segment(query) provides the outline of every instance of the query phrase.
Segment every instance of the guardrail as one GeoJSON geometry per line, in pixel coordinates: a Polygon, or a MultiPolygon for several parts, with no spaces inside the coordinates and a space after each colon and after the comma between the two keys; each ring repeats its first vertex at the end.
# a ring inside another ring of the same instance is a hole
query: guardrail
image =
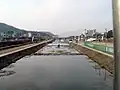
{"type": "Polygon", "coordinates": [[[94,44],[90,42],[84,42],[84,45],[91,48],[104,52],[108,53],[109,54],[113,54],[114,52],[114,51],[113,47],[106,46],[102,45],[94,44]]]}

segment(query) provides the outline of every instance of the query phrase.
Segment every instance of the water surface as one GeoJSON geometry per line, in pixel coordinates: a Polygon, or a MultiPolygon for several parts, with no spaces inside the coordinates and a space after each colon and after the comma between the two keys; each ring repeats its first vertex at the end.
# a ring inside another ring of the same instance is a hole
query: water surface
{"type": "Polygon", "coordinates": [[[81,55],[73,56],[61,56],[37,56],[31,55],[33,56],[27,56],[23,58],[22,58],[16,62],[5,68],[0,72],[1,73],[0,82],[0,90],[112,90],[112,76],[111,78],[107,72],[107,75],[105,80],[104,78],[104,70],[100,69],[94,69],[94,68],[96,64],[90,60],[85,56],[81,55]]]}

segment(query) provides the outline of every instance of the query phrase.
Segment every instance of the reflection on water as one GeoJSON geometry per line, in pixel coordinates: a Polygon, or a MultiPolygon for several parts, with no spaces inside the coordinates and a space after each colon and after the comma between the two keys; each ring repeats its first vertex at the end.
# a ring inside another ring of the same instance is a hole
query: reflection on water
{"type": "Polygon", "coordinates": [[[113,75],[103,68],[99,67],[101,66],[91,60],[89,60],[90,66],[91,64],[93,68],[98,75],[103,77],[103,80],[108,81],[106,82],[111,83],[110,86],[111,84],[112,86],[111,79],[113,82],[113,75]]]}

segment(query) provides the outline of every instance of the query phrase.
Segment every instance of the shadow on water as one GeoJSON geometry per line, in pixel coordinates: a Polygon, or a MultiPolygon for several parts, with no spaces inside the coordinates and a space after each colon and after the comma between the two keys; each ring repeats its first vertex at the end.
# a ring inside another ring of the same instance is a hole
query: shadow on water
{"type": "MultiPolygon", "coordinates": [[[[0,73],[0,77],[9,76],[15,74],[16,72],[12,70],[9,70],[15,67],[14,63],[16,63],[20,58],[17,59],[16,60],[6,63],[4,63],[4,67],[2,66],[3,64],[1,62],[0,73]],[[5,71],[4,69],[5,67],[5,71]]],[[[23,58],[30,58],[31,56],[32,55],[26,55],[28,56],[20,57],[23,58]]]]}
{"type": "Polygon", "coordinates": [[[30,58],[31,57],[33,53],[32,54],[25,56],[21,56],[16,58],[12,60],[8,60],[8,62],[0,62],[0,70],[1,70],[6,67],[10,67],[11,65],[11,64],[15,63],[22,58],[30,58]]]}
{"type": "Polygon", "coordinates": [[[16,61],[22,58],[23,58],[23,56],[19,56],[19,57],[12,59],[8,58],[10,59],[3,60],[5,59],[1,60],[0,65],[0,70],[8,66],[13,63],[16,63],[16,61]]]}

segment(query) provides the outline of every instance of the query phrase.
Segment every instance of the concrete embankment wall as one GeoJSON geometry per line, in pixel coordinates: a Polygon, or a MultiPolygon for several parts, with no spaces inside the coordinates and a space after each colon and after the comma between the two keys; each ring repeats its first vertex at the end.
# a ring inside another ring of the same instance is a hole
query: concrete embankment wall
{"type": "Polygon", "coordinates": [[[70,43],[70,46],[74,48],[81,53],[81,52],[86,55],[91,59],[97,63],[103,68],[104,68],[109,72],[113,74],[114,72],[114,60],[113,56],[100,51],[87,47],[86,46],[75,43],[70,43]]]}
{"type": "Polygon", "coordinates": [[[40,43],[38,43],[32,46],[17,50],[7,53],[0,55],[0,69],[1,69],[9,65],[10,64],[15,62],[22,57],[24,57],[26,55],[32,54],[33,53],[45,46],[47,44],[52,42],[54,40],[50,40],[48,41],[44,41],[40,43]]]}

